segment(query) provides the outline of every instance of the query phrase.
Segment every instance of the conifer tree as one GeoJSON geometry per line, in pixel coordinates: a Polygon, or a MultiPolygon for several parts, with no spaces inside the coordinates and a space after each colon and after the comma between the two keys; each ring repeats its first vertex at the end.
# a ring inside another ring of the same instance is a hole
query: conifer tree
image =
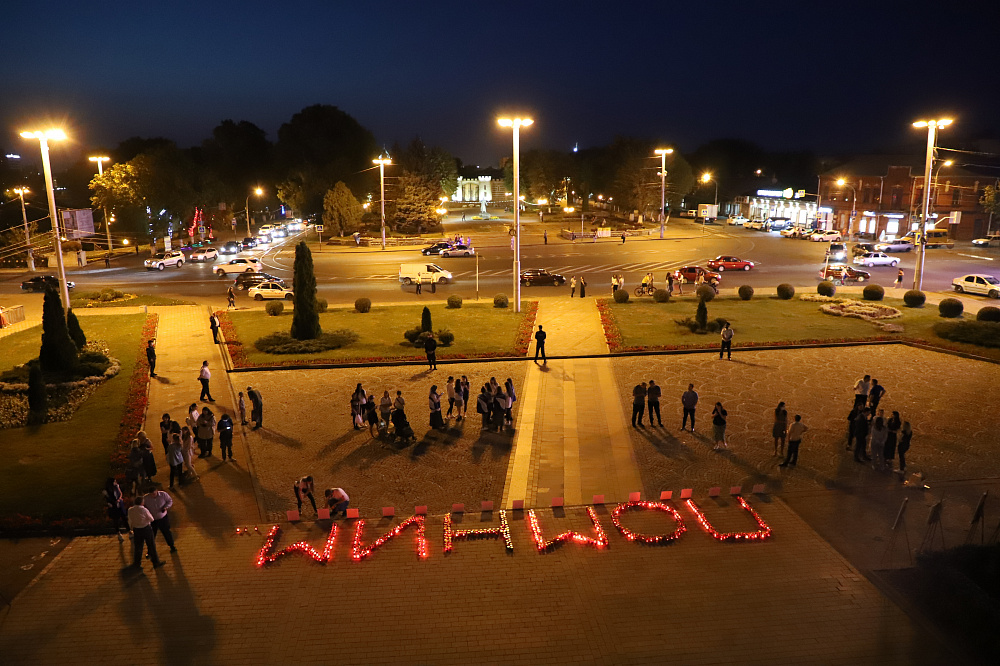
{"type": "Polygon", "coordinates": [[[317,308],[316,295],[316,282],[311,252],[304,241],[296,246],[294,266],[294,280],[293,284],[294,298],[294,310],[290,333],[293,338],[300,340],[308,340],[317,338],[321,332],[317,308]]]}

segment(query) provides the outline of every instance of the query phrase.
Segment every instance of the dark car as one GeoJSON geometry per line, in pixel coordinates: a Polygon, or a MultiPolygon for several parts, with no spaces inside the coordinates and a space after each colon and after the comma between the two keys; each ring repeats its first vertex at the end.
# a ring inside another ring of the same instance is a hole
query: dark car
{"type": "Polygon", "coordinates": [[[852,256],[861,256],[870,252],[875,252],[875,245],[871,243],[856,243],[852,249],[852,256]]]}
{"type": "MultiPolygon", "coordinates": [[[[57,277],[50,275],[45,276],[37,276],[22,282],[21,287],[22,290],[35,292],[44,291],[49,288],[59,290],[59,281],[57,277]]],[[[75,283],[71,281],[67,281],[67,289],[74,289],[75,283]]]]}
{"type": "Polygon", "coordinates": [[[525,286],[544,285],[560,286],[566,283],[566,278],[562,275],[550,272],[544,269],[529,269],[522,272],[520,276],[520,283],[525,286]]]}
{"type": "Polygon", "coordinates": [[[421,250],[422,255],[427,256],[433,255],[436,256],[440,254],[442,250],[445,250],[452,247],[452,242],[442,241],[436,243],[421,250]]]}
{"type": "Polygon", "coordinates": [[[820,271],[819,274],[822,279],[831,281],[835,284],[845,284],[849,282],[865,282],[871,279],[870,273],[857,269],[845,264],[831,264],[820,271]]]}
{"type": "Polygon", "coordinates": [[[242,242],[234,241],[230,241],[222,245],[218,249],[221,254],[236,254],[240,252],[243,248],[242,242]]]}
{"type": "Polygon", "coordinates": [[[238,289],[244,291],[258,284],[265,282],[277,282],[284,288],[285,282],[280,278],[261,272],[245,272],[237,275],[234,281],[234,286],[238,289]]]}
{"type": "Polygon", "coordinates": [[[255,238],[247,237],[242,240],[242,246],[245,248],[253,248],[257,246],[257,242],[255,238]]]}

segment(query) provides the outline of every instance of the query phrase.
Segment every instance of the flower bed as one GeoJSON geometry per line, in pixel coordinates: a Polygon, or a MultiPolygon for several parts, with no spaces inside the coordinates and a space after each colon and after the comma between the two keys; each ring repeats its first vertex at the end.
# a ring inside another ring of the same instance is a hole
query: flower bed
{"type": "Polygon", "coordinates": [[[856,318],[871,322],[886,332],[903,332],[902,325],[884,322],[883,320],[901,317],[902,313],[898,309],[870,302],[847,299],[827,298],[823,297],[826,302],[819,308],[823,313],[838,316],[856,318]]]}
{"type": "Polygon", "coordinates": [[[144,426],[149,397],[149,367],[145,351],[148,341],[156,337],[158,318],[157,314],[148,314],[142,330],[135,366],[129,381],[129,401],[125,406],[114,448],[111,454],[111,474],[123,482],[127,461],[127,456],[132,440],[144,426]]]}

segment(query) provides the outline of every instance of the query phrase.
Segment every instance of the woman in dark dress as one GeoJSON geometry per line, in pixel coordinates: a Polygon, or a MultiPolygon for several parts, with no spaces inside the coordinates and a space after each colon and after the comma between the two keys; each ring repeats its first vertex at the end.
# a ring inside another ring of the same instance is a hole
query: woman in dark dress
{"type": "Polygon", "coordinates": [[[784,455],[787,429],[787,412],[785,404],[782,400],[777,406],[774,412],[774,423],[772,431],[772,435],[774,439],[774,454],[779,456],[784,455]]]}
{"type": "Polygon", "coordinates": [[[586,285],[587,284],[585,279],[582,275],[579,280],[580,292],[580,297],[583,298],[585,297],[586,285]]]}
{"type": "Polygon", "coordinates": [[[441,411],[441,396],[437,391],[437,385],[433,385],[430,390],[429,394],[430,426],[435,429],[443,429],[445,427],[441,411]]]}
{"type": "Polygon", "coordinates": [[[902,424],[898,411],[893,411],[892,415],[887,423],[888,432],[884,448],[884,459],[891,469],[891,464],[889,461],[894,460],[897,446],[897,436],[902,424]]]}
{"type": "Polygon", "coordinates": [[[912,430],[909,422],[905,422],[902,424],[901,433],[897,447],[899,458],[899,470],[900,474],[905,475],[906,465],[905,455],[909,449],[912,436],[912,430]]]}

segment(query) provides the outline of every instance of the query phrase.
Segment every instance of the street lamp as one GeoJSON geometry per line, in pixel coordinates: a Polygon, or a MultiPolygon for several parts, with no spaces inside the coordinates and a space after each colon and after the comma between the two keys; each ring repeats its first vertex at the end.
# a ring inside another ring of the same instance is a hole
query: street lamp
{"type": "Polygon", "coordinates": [[[839,178],[836,182],[837,185],[842,188],[846,186],[851,188],[852,192],[852,210],[849,222],[848,231],[848,240],[853,236],[853,223],[856,217],[856,190],[854,186],[850,184],[843,178],[839,178]]]}
{"type": "MultiPolygon", "coordinates": [[[[102,207],[106,229],[107,249],[109,255],[112,248],[112,241],[110,233],[110,224],[106,208],[102,207]]],[[[91,156],[88,161],[96,162],[98,166],[98,176],[103,177],[103,162],[110,161],[110,157],[104,156],[91,156]]]]}
{"type": "Polygon", "coordinates": [[[19,197],[22,210],[22,216],[26,240],[27,264],[29,272],[34,272],[35,268],[32,249],[30,243],[30,233],[26,213],[26,209],[24,199],[25,194],[30,193],[30,189],[26,187],[20,187],[13,190],[19,197]]]}
{"type": "Polygon", "coordinates": [[[513,147],[513,172],[515,232],[515,251],[513,267],[513,283],[515,298],[515,312],[520,312],[521,308],[520,272],[520,231],[519,166],[519,130],[522,126],[527,127],[534,123],[532,118],[500,118],[497,122],[502,127],[512,127],[513,147]]]}
{"type": "Polygon", "coordinates": [[[386,249],[385,211],[385,199],[384,172],[385,166],[392,164],[390,156],[383,152],[378,158],[373,159],[373,163],[379,165],[380,177],[380,193],[381,215],[381,238],[382,250],[386,249]]]}
{"type": "MultiPolygon", "coordinates": [[[[250,224],[250,219],[249,201],[250,195],[248,195],[246,199],[246,203],[245,205],[246,209],[247,227],[247,233],[248,237],[252,238],[252,234],[250,224]]],[[[259,197],[263,195],[263,191],[262,188],[258,187],[254,189],[253,194],[259,197]]]]}
{"type": "MultiPolygon", "coordinates": [[[[713,182],[715,186],[714,201],[715,211],[717,216],[718,196],[718,181],[713,176],[712,172],[704,172],[699,180],[704,184],[711,182],[713,182]]],[[[706,228],[707,220],[707,214],[703,218],[703,237],[707,232],[706,228]]]]}
{"type": "Polygon", "coordinates": [[[21,132],[21,137],[27,139],[35,139],[39,141],[50,216],[54,238],[61,293],[63,302],[64,314],[68,311],[70,304],[61,244],[61,232],[59,227],[49,155],[48,140],[64,140],[68,137],[62,129],[50,129],[43,131],[27,131],[21,132]]]}
{"type": "Polygon", "coordinates": [[[665,179],[666,173],[665,164],[666,154],[673,154],[673,149],[664,149],[655,149],[653,153],[660,155],[661,159],[661,168],[660,172],[661,184],[660,228],[660,239],[664,239],[665,213],[665,179]]]}
{"type": "Polygon", "coordinates": [[[931,192],[930,182],[935,150],[936,136],[937,129],[946,127],[952,123],[952,119],[933,119],[914,122],[913,127],[920,128],[927,127],[928,133],[925,161],[923,214],[917,238],[920,245],[920,253],[914,273],[914,289],[922,289],[922,279],[926,253],[926,226],[929,215],[931,192]]]}

